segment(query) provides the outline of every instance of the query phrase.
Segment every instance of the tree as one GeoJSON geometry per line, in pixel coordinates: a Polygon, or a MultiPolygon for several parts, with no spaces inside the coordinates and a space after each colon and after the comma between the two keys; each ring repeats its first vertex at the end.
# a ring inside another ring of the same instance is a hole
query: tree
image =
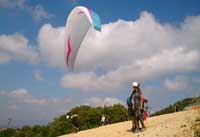
{"type": "Polygon", "coordinates": [[[14,137],[16,130],[11,128],[9,128],[0,132],[0,137],[14,137]]]}

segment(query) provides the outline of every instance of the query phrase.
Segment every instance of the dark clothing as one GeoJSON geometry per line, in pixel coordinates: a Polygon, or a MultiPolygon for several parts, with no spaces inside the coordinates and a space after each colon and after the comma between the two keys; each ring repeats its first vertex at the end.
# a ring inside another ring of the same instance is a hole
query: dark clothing
{"type": "Polygon", "coordinates": [[[134,114],[133,110],[134,112],[132,105],[133,107],[132,100],[132,93],[131,96],[127,98],[127,100],[128,112],[129,116],[133,116],[134,114]]]}
{"type": "Polygon", "coordinates": [[[135,118],[136,120],[135,125],[136,129],[139,129],[139,121],[141,124],[143,129],[144,128],[145,128],[143,120],[143,114],[141,109],[140,108],[136,108],[135,111],[135,118]]]}
{"type": "Polygon", "coordinates": [[[135,92],[134,95],[134,107],[136,108],[141,106],[141,92],[135,92]]]}
{"type": "Polygon", "coordinates": [[[68,120],[69,118],[71,125],[72,123],[72,128],[74,132],[77,132],[78,131],[79,123],[79,119],[77,114],[74,114],[70,112],[66,114],[68,115],[66,116],[69,116],[68,120]]]}
{"type": "Polygon", "coordinates": [[[128,112],[129,116],[134,116],[134,110],[132,108],[128,108],[128,112]]]}
{"type": "Polygon", "coordinates": [[[72,121],[73,126],[78,127],[79,126],[78,117],[75,117],[71,119],[72,121]]]}
{"type": "Polygon", "coordinates": [[[133,113],[135,114],[133,114],[135,126],[136,131],[137,130],[139,130],[139,121],[141,124],[143,129],[144,128],[145,128],[143,120],[143,115],[141,107],[142,107],[141,101],[142,97],[142,93],[141,93],[140,89],[134,89],[134,90],[131,95],[132,101],[132,105],[133,103],[132,109],[134,110],[133,113]]]}
{"type": "Polygon", "coordinates": [[[133,109],[138,108],[140,108],[141,104],[141,92],[138,88],[138,91],[134,91],[136,90],[132,91],[131,97],[132,99],[132,103],[133,107],[132,105],[133,109]]]}
{"type": "Polygon", "coordinates": [[[177,112],[179,111],[179,107],[176,105],[175,104],[174,111],[177,112]]]}

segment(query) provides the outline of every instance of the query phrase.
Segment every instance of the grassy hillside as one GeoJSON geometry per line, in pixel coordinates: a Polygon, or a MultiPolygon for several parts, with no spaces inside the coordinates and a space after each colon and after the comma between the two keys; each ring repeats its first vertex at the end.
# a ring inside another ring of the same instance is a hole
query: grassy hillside
{"type": "Polygon", "coordinates": [[[151,116],[155,116],[164,114],[173,113],[175,110],[175,106],[178,107],[178,111],[182,111],[185,107],[191,104],[198,102],[200,102],[200,95],[199,97],[187,98],[180,101],[178,101],[171,105],[152,114],[151,116]]]}
{"type": "MultiPolygon", "coordinates": [[[[107,119],[108,119],[110,124],[121,122],[125,121],[130,118],[128,115],[127,110],[123,105],[117,104],[117,105],[101,107],[80,106],[71,109],[71,112],[78,114],[78,127],[79,131],[93,128],[101,126],[100,125],[100,120],[102,115],[104,114],[107,119]]],[[[47,125],[43,126],[39,125],[31,126],[25,126],[19,129],[11,129],[11,128],[0,131],[0,137],[6,137],[10,136],[19,137],[31,136],[38,137],[53,137],[73,132],[72,121],[70,120],[66,120],[66,115],[63,114],[57,118],[55,118],[52,122],[47,125]]],[[[174,112],[175,105],[176,106],[178,106],[179,110],[180,111],[184,109],[187,106],[194,103],[199,102],[200,102],[200,97],[195,97],[193,98],[187,98],[183,100],[177,102],[159,111],[154,113],[152,116],[153,116],[170,113],[174,112]]]]}
{"type": "Polygon", "coordinates": [[[195,132],[195,137],[200,137],[200,109],[198,113],[199,115],[196,119],[194,124],[193,127],[195,131],[194,134],[195,132]]]}
{"type": "MultiPolygon", "coordinates": [[[[126,108],[122,105],[118,104],[111,106],[100,107],[80,106],[71,109],[71,112],[78,115],[77,122],[78,120],[78,129],[79,131],[93,128],[98,127],[102,124],[100,124],[101,116],[104,114],[107,119],[108,119],[110,124],[125,121],[128,119],[128,116],[126,108]]],[[[10,136],[19,137],[48,137],[53,137],[73,132],[72,120],[68,120],[67,121],[65,113],[57,118],[55,118],[52,122],[45,126],[36,125],[29,127],[31,126],[24,126],[20,129],[11,129],[11,128],[1,131],[0,132],[0,137],[12,137],[10,136]]]]}

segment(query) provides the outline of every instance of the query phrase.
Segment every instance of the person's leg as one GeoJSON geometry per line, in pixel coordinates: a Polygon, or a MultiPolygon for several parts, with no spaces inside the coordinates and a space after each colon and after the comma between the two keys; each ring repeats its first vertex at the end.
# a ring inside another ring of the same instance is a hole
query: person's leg
{"type": "Polygon", "coordinates": [[[140,117],[140,120],[139,120],[142,126],[142,128],[146,128],[145,127],[144,123],[143,118],[140,117]]]}
{"type": "Polygon", "coordinates": [[[79,126],[78,123],[78,118],[73,118],[72,121],[73,128],[75,133],[78,132],[79,128],[77,127],[79,126]]]}
{"type": "Polygon", "coordinates": [[[139,110],[139,117],[138,117],[141,124],[142,128],[145,128],[143,117],[143,114],[141,110],[139,110]]]}
{"type": "Polygon", "coordinates": [[[72,122],[72,129],[74,133],[76,133],[76,129],[74,124],[72,122]]]}
{"type": "Polygon", "coordinates": [[[139,130],[139,116],[138,109],[136,109],[135,114],[135,129],[138,130],[139,130]]]}
{"type": "Polygon", "coordinates": [[[132,131],[136,130],[135,129],[135,118],[136,117],[132,116],[132,131]]]}
{"type": "Polygon", "coordinates": [[[131,115],[132,119],[132,131],[136,130],[135,129],[135,117],[134,110],[133,109],[129,111],[130,113],[129,114],[131,115]]]}

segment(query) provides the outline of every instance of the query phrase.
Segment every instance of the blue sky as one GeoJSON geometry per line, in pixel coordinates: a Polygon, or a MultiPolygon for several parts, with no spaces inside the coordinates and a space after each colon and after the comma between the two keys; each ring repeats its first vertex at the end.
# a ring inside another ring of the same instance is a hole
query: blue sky
{"type": "Polygon", "coordinates": [[[131,85],[132,81],[140,81],[142,90],[144,94],[149,100],[153,111],[157,110],[178,100],[187,97],[196,96],[200,95],[199,87],[200,81],[199,74],[200,50],[199,46],[200,42],[200,2],[197,0],[178,0],[164,1],[156,0],[152,1],[148,0],[122,0],[124,1],[101,0],[60,0],[56,2],[52,0],[47,1],[35,0],[36,1],[24,0],[13,1],[9,0],[0,0],[0,16],[1,16],[0,29],[0,109],[4,111],[0,115],[0,126],[6,126],[9,117],[13,119],[12,126],[21,126],[27,124],[45,124],[51,121],[55,117],[60,115],[76,105],[86,104],[96,106],[105,104],[124,103],[131,90],[131,85]],[[79,5],[89,7],[101,16],[102,27],[102,31],[98,33],[94,31],[89,32],[83,42],[76,61],[76,72],[70,72],[64,65],[63,42],[66,20],[70,12],[74,7],[79,5]]]}

